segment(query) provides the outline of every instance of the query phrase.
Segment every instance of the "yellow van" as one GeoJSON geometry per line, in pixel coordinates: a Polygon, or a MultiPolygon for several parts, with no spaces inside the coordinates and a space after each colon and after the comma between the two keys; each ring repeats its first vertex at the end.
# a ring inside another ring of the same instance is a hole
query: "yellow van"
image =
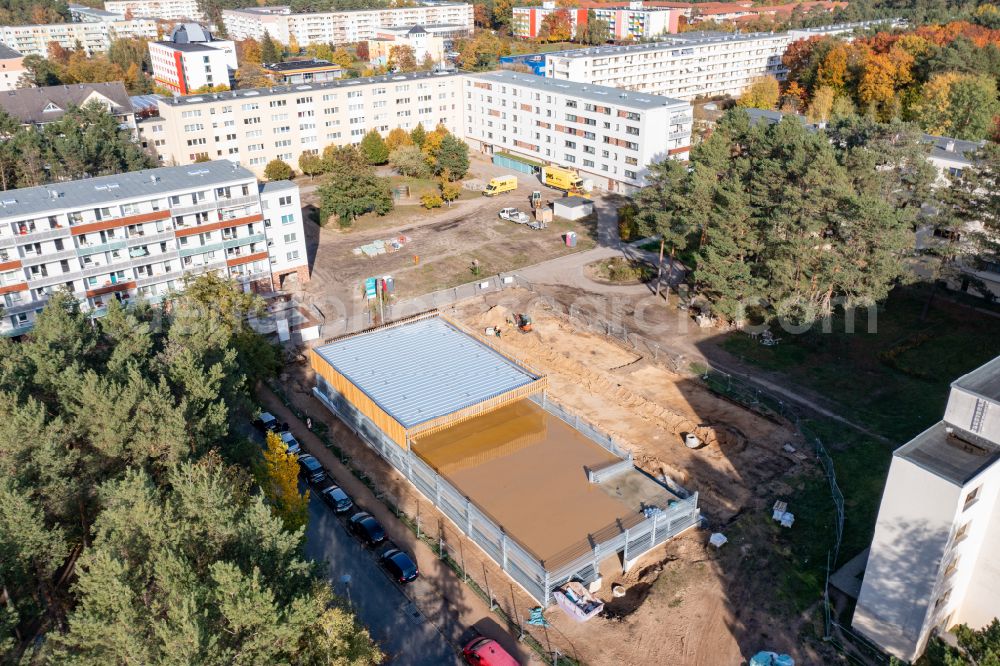
{"type": "Polygon", "coordinates": [[[491,179],[487,186],[483,192],[484,196],[495,196],[507,192],[516,190],[518,184],[517,177],[513,175],[507,175],[491,179]]]}

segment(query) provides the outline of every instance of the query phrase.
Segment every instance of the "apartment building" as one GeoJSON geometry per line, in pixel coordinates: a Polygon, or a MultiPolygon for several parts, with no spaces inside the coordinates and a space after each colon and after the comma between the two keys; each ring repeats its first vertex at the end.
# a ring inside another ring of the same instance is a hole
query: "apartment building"
{"type": "Polygon", "coordinates": [[[0,44],[0,92],[16,89],[21,79],[27,72],[23,65],[23,55],[16,51],[0,44]]]}
{"type": "Polygon", "coordinates": [[[125,302],[143,299],[157,303],[172,290],[183,289],[183,276],[212,271],[237,280],[248,290],[272,291],[290,274],[309,280],[298,187],[288,181],[259,185],[253,174],[226,159],[189,166],[164,168],[0,192],[0,297],[3,307],[0,335],[19,335],[30,329],[36,316],[55,289],[69,289],[79,300],[82,308],[99,316],[112,298],[125,302]]]}
{"type": "Polygon", "coordinates": [[[49,44],[54,42],[67,49],[73,49],[80,45],[89,56],[106,51],[112,40],[119,38],[134,38],[155,39],[157,35],[157,26],[154,20],[146,18],[127,19],[123,16],[101,11],[100,14],[87,14],[92,18],[66,23],[36,25],[0,26],[0,42],[25,56],[32,55],[47,57],[49,44]]]}
{"type": "Polygon", "coordinates": [[[238,66],[235,44],[230,40],[215,39],[209,31],[196,23],[183,23],[175,26],[169,40],[148,43],[153,77],[157,84],[182,95],[202,89],[223,85],[229,87],[233,76],[238,66]]]}
{"type": "Polygon", "coordinates": [[[328,61],[319,59],[307,59],[275,63],[263,63],[262,68],[273,80],[282,85],[290,85],[329,82],[339,79],[343,76],[343,68],[328,61]]]}
{"type": "Polygon", "coordinates": [[[107,0],[104,4],[105,10],[116,14],[155,19],[167,21],[190,20],[202,21],[207,19],[198,6],[197,0],[107,0]]]}
{"type": "Polygon", "coordinates": [[[373,128],[384,135],[397,126],[410,131],[419,123],[429,130],[441,123],[456,134],[461,129],[461,75],[445,72],[421,72],[258,89],[251,89],[164,99],[159,102],[159,116],[139,122],[140,136],[144,145],[155,153],[164,164],[190,164],[199,158],[230,159],[261,175],[268,161],[279,158],[296,168],[299,156],[306,152],[318,154],[328,145],[356,144],[373,128]]]}
{"type": "Polygon", "coordinates": [[[932,633],[943,633],[961,623],[980,629],[1000,615],[1000,563],[995,556],[1000,550],[1000,356],[953,382],[943,419],[894,452],[853,621],[854,628],[903,661],[914,661],[923,652],[932,633]]]}
{"type": "Polygon", "coordinates": [[[683,158],[689,153],[692,113],[690,105],[684,101],[600,86],[557,80],[503,70],[482,74],[464,76],[464,135],[471,147],[487,154],[502,152],[575,169],[598,189],[628,193],[644,185],[648,164],[670,157],[683,158]]]}
{"type": "Polygon", "coordinates": [[[367,41],[369,52],[369,62],[380,65],[388,65],[393,47],[410,47],[413,51],[415,60],[421,64],[428,56],[435,64],[444,61],[444,40],[420,26],[414,26],[407,28],[381,28],[376,31],[376,37],[367,41]]]}
{"type": "Polygon", "coordinates": [[[25,126],[41,126],[61,119],[71,107],[82,107],[94,103],[100,104],[124,127],[135,130],[135,109],[123,83],[119,82],[104,82],[27,88],[6,91],[0,98],[0,109],[25,126]]]}
{"type": "Polygon", "coordinates": [[[738,95],[754,80],[767,75],[783,78],[787,72],[780,59],[792,40],[787,33],[718,34],[683,33],[658,42],[638,45],[597,47],[549,54],[546,58],[546,73],[548,77],[572,81],[585,82],[687,100],[718,95],[738,95]]]}
{"type": "Polygon", "coordinates": [[[541,36],[543,22],[547,16],[557,11],[565,11],[568,15],[574,35],[579,26],[586,26],[592,11],[595,18],[605,21],[609,28],[609,38],[613,40],[636,40],[649,39],[678,31],[679,18],[691,10],[685,8],[654,6],[644,2],[612,3],[585,3],[571,7],[559,7],[555,1],[547,1],[538,6],[513,8],[512,23],[513,34],[517,37],[533,39],[541,36]]]}
{"type": "Polygon", "coordinates": [[[289,6],[252,7],[222,11],[222,19],[229,37],[236,40],[251,38],[260,40],[266,32],[281,43],[289,44],[293,37],[300,46],[315,44],[346,44],[376,38],[376,29],[431,24],[452,24],[462,26],[464,35],[471,36],[474,28],[472,4],[443,2],[419,4],[405,7],[293,14],[289,6]]]}

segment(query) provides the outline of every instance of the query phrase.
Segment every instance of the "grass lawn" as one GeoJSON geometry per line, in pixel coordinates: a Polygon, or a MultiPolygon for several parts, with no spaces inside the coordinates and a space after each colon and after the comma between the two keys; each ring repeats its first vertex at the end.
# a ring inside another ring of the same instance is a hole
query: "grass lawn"
{"type": "Polygon", "coordinates": [[[914,288],[896,290],[878,311],[875,332],[869,333],[865,313],[858,314],[854,333],[846,333],[842,315],[833,318],[830,334],[815,330],[799,335],[775,332],[781,340],[777,346],[765,347],[744,334],[732,334],[722,342],[723,348],[751,364],[786,375],[792,383],[811,389],[830,401],[842,415],[861,423],[898,444],[903,443],[940,419],[951,381],[995,356],[1000,348],[1000,319],[951,302],[938,295],[924,322],[920,318],[927,291],[914,288]]]}

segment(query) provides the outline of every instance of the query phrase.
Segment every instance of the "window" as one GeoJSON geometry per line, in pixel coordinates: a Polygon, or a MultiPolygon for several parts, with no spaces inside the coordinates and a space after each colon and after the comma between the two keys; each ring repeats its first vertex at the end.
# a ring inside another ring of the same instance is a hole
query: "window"
{"type": "Polygon", "coordinates": [[[290,139],[286,139],[284,140],[277,141],[276,140],[275,145],[276,148],[287,147],[291,145],[291,141],[290,139]]]}
{"type": "Polygon", "coordinates": [[[285,225],[293,223],[295,218],[294,214],[286,214],[281,216],[281,225],[285,225]]]}
{"type": "Polygon", "coordinates": [[[977,502],[981,491],[981,485],[975,488],[966,495],[963,508],[963,511],[968,509],[977,502]]]}
{"type": "Polygon", "coordinates": [[[291,261],[296,260],[299,258],[299,252],[300,251],[297,250],[289,252],[286,255],[287,261],[291,261]]]}
{"type": "Polygon", "coordinates": [[[961,557],[955,556],[951,561],[946,568],[943,575],[943,578],[946,579],[953,575],[957,569],[957,565],[961,557]]]}
{"type": "Polygon", "coordinates": [[[289,234],[285,234],[283,237],[283,242],[287,244],[296,242],[296,235],[295,233],[291,233],[289,234]]]}
{"type": "Polygon", "coordinates": [[[971,521],[969,521],[960,526],[956,532],[953,538],[953,544],[957,544],[964,540],[967,536],[971,521]]]}
{"type": "Polygon", "coordinates": [[[627,178],[631,179],[635,179],[638,177],[637,176],[636,172],[625,170],[623,175],[627,178]]]}
{"type": "Polygon", "coordinates": [[[281,206],[291,205],[292,201],[292,196],[281,196],[278,202],[280,207],[281,206]]]}
{"type": "Polygon", "coordinates": [[[287,100],[273,100],[269,102],[269,107],[272,108],[282,107],[287,105],[287,100]]]}

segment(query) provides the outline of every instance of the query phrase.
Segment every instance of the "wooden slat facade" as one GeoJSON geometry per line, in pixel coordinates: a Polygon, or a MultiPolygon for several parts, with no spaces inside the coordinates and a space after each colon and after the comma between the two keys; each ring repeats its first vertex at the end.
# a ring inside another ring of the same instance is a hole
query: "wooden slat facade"
{"type": "Polygon", "coordinates": [[[310,350],[310,363],[312,368],[318,374],[363,414],[367,417],[389,437],[404,450],[408,448],[406,431],[404,427],[381,408],[361,390],[337,371],[314,350],[310,350]]]}

